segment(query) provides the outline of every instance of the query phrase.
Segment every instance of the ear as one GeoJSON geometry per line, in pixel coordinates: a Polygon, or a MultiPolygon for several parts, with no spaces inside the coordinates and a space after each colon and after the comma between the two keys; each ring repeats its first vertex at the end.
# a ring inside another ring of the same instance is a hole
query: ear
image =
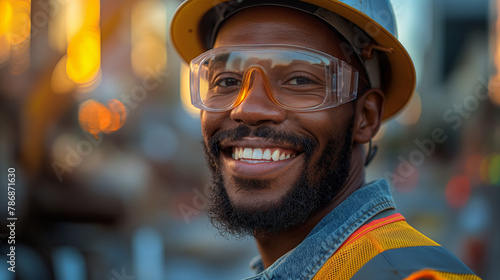
{"type": "Polygon", "coordinates": [[[367,143],[375,136],[379,129],[382,121],[383,109],[385,98],[383,92],[378,89],[369,89],[359,96],[356,101],[354,126],[353,131],[353,141],[360,143],[367,143]]]}

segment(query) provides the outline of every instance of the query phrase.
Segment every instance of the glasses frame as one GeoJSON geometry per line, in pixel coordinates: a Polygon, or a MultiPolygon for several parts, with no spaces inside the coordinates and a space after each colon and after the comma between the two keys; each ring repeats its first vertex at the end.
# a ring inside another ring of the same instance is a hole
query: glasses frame
{"type": "Polygon", "coordinates": [[[357,98],[359,82],[359,71],[346,62],[326,53],[306,47],[292,45],[278,44],[261,44],[257,45],[247,45],[225,46],[209,50],[201,54],[190,62],[190,81],[191,103],[197,108],[205,111],[214,112],[222,112],[232,110],[243,102],[248,94],[250,77],[253,71],[258,71],[265,81],[264,83],[269,97],[275,104],[284,109],[299,112],[306,112],[317,111],[336,107],[354,100],[357,98]],[[235,101],[227,107],[214,109],[206,106],[201,97],[200,90],[200,70],[202,66],[206,61],[219,54],[235,52],[255,52],[260,50],[265,51],[288,51],[311,56],[320,59],[325,65],[325,74],[327,83],[325,97],[322,103],[312,107],[300,108],[291,107],[280,102],[275,96],[274,91],[269,80],[269,76],[261,65],[254,64],[247,67],[242,76],[242,83],[240,91],[235,101]],[[341,88],[344,74],[343,68],[349,69],[354,76],[353,84],[353,91],[346,94],[341,88]],[[333,65],[337,69],[331,69],[333,65]],[[333,88],[334,84],[335,90],[333,88]]]}

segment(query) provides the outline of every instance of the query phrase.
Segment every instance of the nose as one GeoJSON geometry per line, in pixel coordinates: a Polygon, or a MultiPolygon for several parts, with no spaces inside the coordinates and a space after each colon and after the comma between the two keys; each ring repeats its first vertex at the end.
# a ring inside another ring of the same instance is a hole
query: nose
{"type": "Polygon", "coordinates": [[[243,99],[240,104],[233,109],[230,114],[231,117],[234,121],[244,123],[251,126],[256,126],[265,123],[280,123],[284,121],[286,114],[286,110],[274,103],[271,98],[272,94],[270,85],[266,80],[264,71],[258,67],[247,70],[248,71],[245,75],[242,87],[242,97],[243,99]]]}

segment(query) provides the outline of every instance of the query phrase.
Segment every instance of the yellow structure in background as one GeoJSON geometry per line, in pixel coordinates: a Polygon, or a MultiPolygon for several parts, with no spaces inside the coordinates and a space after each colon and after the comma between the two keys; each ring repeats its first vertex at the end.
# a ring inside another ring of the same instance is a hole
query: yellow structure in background
{"type": "Polygon", "coordinates": [[[100,76],[101,47],[100,32],[100,4],[99,0],[72,0],[67,3],[67,23],[66,27],[68,44],[67,51],[66,71],[69,78],[77,84],[78,84],[81,90],[87,91],[97,85],[97,82],[100,76]]]}
{"type": "Polygon", "coordinates": [[[156,0],[148,0],[144,1],[138,1],[132,6],[131,15],[131,62],[133,71],[138,77],[142,78],[153,75],[166,68],[167,60],[167,51],[166,47],[167,33],[167,26],[166,7],[163,2],[156,0]]]}
{"type": "Polygon", "coordinates": [[[7,65],[7,61],[10,65],[9,71],[13,74],[19,74],[28,69],[30,62],[30,43],[31,21],[31,0],[0,0],[0,67],[7,65]]]}
{"type": "Polygon", "coordinates": [[[53,48],[62,52],[66,50],[66,54],[61,58],[53,72],[51,82],[52,88],[55,93],[68,93],[76,87],[79,91],[84,92],[92,90],[99,84],[101,76],[101,42],[100,19],[100,4],[99,0],[71,0],[64,3],[59,6],[59,12],[54,15],[49,24],[49,38],[50,44],[53,48]]]}
{"type": "Polygon", "coordinates": [[[4,63],[9,59],[10,55],[10,41],[13,12],[12,1],[6,0],[0,0],[0,66],[4,63]]]}

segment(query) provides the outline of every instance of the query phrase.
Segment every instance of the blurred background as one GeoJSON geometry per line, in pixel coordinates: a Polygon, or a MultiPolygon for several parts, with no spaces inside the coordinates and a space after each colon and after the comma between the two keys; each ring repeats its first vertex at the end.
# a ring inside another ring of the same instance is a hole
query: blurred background
{"type": "MultiPolygon", "coordinates": [[[[204,213],[206,188],[209,176],[202,151],[198,112],[189,105],[186,65],[182,64],[171,44],[168,32],[173,13],[181,0],[0,0],[0,175],[2,187],[0,194],[0,279],[74,280],[237,279],[253,275],[247,264],[257,253],[252,240],[225,240],[211,227],[204,213]],[[15,168],[16,274],[8,271],[8,215],[7,176],[9,168],[15,168]]],[[[499,0],[392,0],[398,20],[400,38],[414,59],[418,77],[417,93],[403,113],[384,124],[376,140],[380,151],[368,169],[369,180],[385,177],[391,182],[399,210],[413,226],[449,249],[484,279],[500,279],[500,78],[499,0]]]]}

